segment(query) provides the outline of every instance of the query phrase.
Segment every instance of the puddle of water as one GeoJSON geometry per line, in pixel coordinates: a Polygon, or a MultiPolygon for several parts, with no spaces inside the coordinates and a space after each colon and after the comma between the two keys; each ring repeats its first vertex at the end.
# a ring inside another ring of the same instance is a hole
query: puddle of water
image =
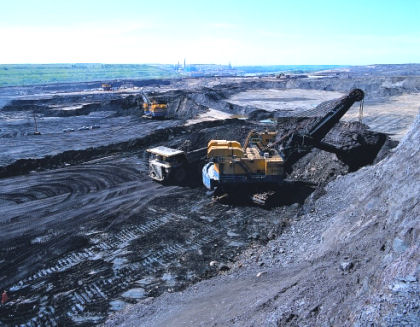
{"type": "Polygon", "coordinates": [[[121,269],[122,266],[128,262],[129,261],[125,258],[118,257],[116,258],[112,261],[113,265],[113,269],[116,270],[121,269]]]}
{"type": "Polygon", "coordinates": [[[241,247],[245,245],[245,243],[244,242],[236,241],[231,241],[228,245],[228,246],[235,247],[241,247]]]}
{"type": "Polygon", "coordinates": [[[102,316],[88,316],[90,315],[83,316],[77,315],[79,316],[72,316],[71,318],[73,321],[74,322],[78,324],[87,323],[98,323],[104,319],[104,317],[102,316]]]}
{"type": "Polygon", "coordinates": [[[240,235],[241,234],[234,233],[236,232],[228,231],[227,234],[229,237],[239,237],[240,235]]]}
{"type": "Polygon", "coordinates": [[[47,242],[48,240],[52,238],[53,235],[43,235],[45,236],[40,236],[35,238],[31,240],[31,244],[39,244],[47,242]]]}
{"type": "Polygon", "coordinates": [[[146,297],[145,292],[146,291],[142,288],[133,288],[123,293],[122,296],[126,298],[137,299],[141,299],[145,297],[146,297]]]}
{"type": "Polygon", "coordinates": [[[106,255],[107,254],[103,251],[96,253],[95,255],[90,258],[90,260],[95,261],[95,260],[99,260],[103,259],[106,255]]]}
{"type": "Polygon", "coordinates": [[[23,288],[29,286],[27,285],[26,285],[20,282],[18,285],[15,285],[9,288],[10,293],[11,292],[15,292],[23,288]]]}
{"type": "Polygon", "coordinates": [[[162,280],[165,281],[168,286],[174,286],[176,285],[176,281],[174,276],[169,273],[165,273],[162,277],[162,280]]]}
{"type": "Polygon", "coordinates": [[[263,119],[265,120],[260,120],[259,122],[266,125],[275,125],[278,123],[274,120],[270,119],[263,119]]]}
{"type": "Polygon", "coordinates": [[[127,303],[121,300],[115,300],[110,302],[110,310],[115,311],[119,311],[124,309],[127,304],[127,303]]]}
{"type": "Polygon", "coordinates": [[[156,278],[152,276],[148,276],[144,278],[136,281],[136,285],[137,284],[141,286],[145,286],[153,283],[156,281],[156,278]]]}

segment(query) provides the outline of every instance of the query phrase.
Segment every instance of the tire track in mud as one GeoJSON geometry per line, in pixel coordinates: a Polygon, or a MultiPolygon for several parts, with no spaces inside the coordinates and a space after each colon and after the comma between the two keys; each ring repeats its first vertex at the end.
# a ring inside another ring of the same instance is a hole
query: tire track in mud
{"type": "MultiPolygon", "coordinates": [[[[107,218],[112,211],[117,209],[120,202],[126,201],[123,196],[129,192],[134,193],[138,189],[144,187],[151,190],[157,189],[158,185],[150,183],[142,184],[138,180],[141,175],[136,166],[132,167],[120,164],[102,164],[97,167],[89,167],[83,166],[56,171],[54,175],[42,174],[26,177],[30,186],[24,190],[18,187],[22,182],[21,178],[0,181],[1,194],[2,198],[10,198],[10,194],[28,199],[35,193],[33,189],[37,190],[40,184],[49,186],[50,197],[20,203],[10,202],[2,206],[2,210],[0,234],[4,238],[18,237],[25,233],[30,233],[23,242],[25,244],[17,244],[14,248],[19,251],[17,256],[12,257],[17,262],[31,251],[28,247],[38,245],[40,249],[44,246],[52,247],[59,241],[54,241],[59,233],[63,233],[64,223],[70,224],[70,231],[76,228],[77,220],[84,220],[89,214],[92,219],[90,223],[94,225],[107,218]],[[106,204],[108,193],[117,198],[114,209],[106,204]],[[104,208],[108,207],[107,214],[101,217],[99,214],[104,208]],[[49,233],[48,228],[56,228],[60,231],[56,233],[49,233]],[[19,192],[13,191],[13,187],[18,188],[19,192]],[[50,186],[48,180],[53,180],[50,186]],[[67,193],[63,193],[63,191],[71,190],[67,193]],[[56,181],[62,181],[62,185],[56,181]]],[[[143,203],[147,203],[147,199],[143,199],[143,203]]]]}
{"type": "MultiPolygon", "coordinates": [[[[76,225],[83,220],[78,218],[83,215],[84,221],[80,228],[73,227],[73,236],[82,237],[87,240],[87,244],[81,244],[75,249],[44,259],[44,265],[7,286],[14,300],[8,304],[8,312],[0,307],[0,322],[9,325],[44,326],[79,325],[96,325],[104,320],[115,303],[134,303],[136,299],[124,294],[141,288],[144,296],[156,296],[169,289],[180,289],[193,281],[218,272],[209,270],[209,260],[225,257],[233,258],[241,246],[245,246],[247,233],[236,233],[237,221],[242,218],[238,209],[229,210],[229,219],[225,219],[226,207],[219,205],[208,207],[210,201],[202,190],[164,186],[143,179],[145,165],[138,167],[130,164],[137,163],[136,159],[128,163],[85,165],[59,170],[53,175],[47,174],[30,175],[29,182],[30,186],[15,193],[30,193],[40,185],[49,185],[45,180],[51,176],[52,190],[49,194],[61,201],[57,204],[53,201],[44,203],[48,198],[13,204],[18,208],[32,204],[32,218],[42,219],[46,214],[52,224],[61,215],[69,215],[65,221],[65,228],[75,221],[76,225]],[[69,177],[67,185],[71,192],[63,194],[61,188],[56,188],[57,181],[65,180],[65,176],[69,177]],[[109,174],[118,166],[123,174],[113,177],[109,174]],[[233,231],[226,236],[226,229],[233,231]]],[[[49,235],[49,228],[36,231],[37,226],[32,226],[30,241],[33,246],[20,248],[23,262],[35,254],[39,257],[37,246],[54,247],[56,237],[71,240],[56,229],[49,235]]],[[[12,193],[13,189],[4,179],[0,184],[7,194],[12,193]]],[[[253,220],[261,219],[250,211],[246,214],[253,220]]],[[[19,179],[8,180],[12,185],[19,179]]],[[[17,267],[22,268],[22,263],[18,262],[17,267]]]]}
{"type": "MultiPolygon", "coordinates": [[[[122,230],[111,238],[94,240],[97,244],[78,252],[73,252],[61,258],[52,266],[38,271],[31,276],[25,279],[20,281],[15,285],[11,287],[11,291],[16,291],[22,288],[47,280],[51,274],[58,273],[64,273],[71,268],[89,260],[95,261],[100,260],[112,263],[113,259],[117,256],[119,251],[127,246],[133,240],[153,232],[174,218],[169,215],[139,226],[130,226],[122,230]]],[[[68,311],[61,310],[63,314],[71,316],[75,314],[79,314],[84,311],[85,305],[93,302],[97,299],[108,299],[110,295],[114,293],[111,285],[118,285],[118,287],[124,289],[125,284],[137,277],[129,275],[142,266],[147,267],[156,262],[163,256],[176,253],[182,247],[178,245],[176,246],[168,246],[157,254],[151,256],[147,256],[142,262],[122,271],[116,269],[116,274],[110,278],[97,280],[81,287],[80,290],[66,296],[66,300],[68,311]],[[123,278],[127,275],[131,278],[123,278]]],[[[38,316],[33,322],[37,325],[42,323],[51,322],[51,326],[57,320],[56,311],[52,305],[44,307],[40,306],[39,312],[46,312],[42,317],[38,316]]]]}
{"type": "Polygon", "coordinates": [[[45,183],[39,183],[37,179],[31,185],[20,188],[16,191],[12,184],[14,192],[7,193],[8,189],[0,183],[0,188],[4,191],[0,194],[0,198],[9,201],[20,203],[52,197],[63,194],[68,194],[72,196],[80,194],[85,194],[112,187],[126,181],[133,179],[134,175],[140,173],[136,170],[134,171],[123,166],[109,165],[107,165],[70,167],[66,169],[64,174],[60,174],[58,170],[58,174],[47,174],[43,176],[45,183]]]}
{"type": "MultiPolygon", "coordinates": [[[[179,290],[193,282],[218,274],[218,268],[209,266],[210,261],[232,262],[238,253],[252,242],[265,242],[268,232],[281,226],[282,216],[277,217],[274,209],[267,220],[267,211],[259,208],[231,207],[212,202],[203,189],[169,186],[164,187],[151,181],[146,177],[147,165],[145,161],[127,153],[126,157],[114,156],[56,170],[0,180],[0,198],[5,201],[5,216],[0,219],[0,236],[6,237],[14,244],[6,249],[0,239],[0,286],[9,289],[12,300],[6,308],[0,308],[0,323],[33,326],[78,325],[89,326],[101,323],[116,304],[123,305],[136,302],[136,296],[158,296],[166,291],[179,290]],[[142,293],[133,297],[133,291],[142,293]]],[[[286,218],[295,213],[291,210],[286,218]]]]}
{"type": "MultiPolygon", "coordinates": [[[[0,199],[8,201],[3,207],[3,215],[0,219],[0,223],[9,223],[2,231],[12,232],[13,228],[23,223],[35,214],[40,217],[38,224],[42,223],[43,217],[48,216],[52,217],[53,212],[59,214],[64,211],[69,211],[69,206],[75,206],[75,201],[79,204],[78,208],[70,211],[69,215],[73,219],[78,216],[80,206],[89,211],[96,211],[95,204],[113,198],[121,202],[128,202],[120,197],[139,188],[139,178],[145,173],[139,172],[139,167],[122,164],[99,164],[95,166],[82,165],[77,167],[58,170],[53,174],[43,174],[0,181],[0,199]],[[15,186],[21,183],[25,185],[21,188],[15,186]],[[16,220],[15,224],[9,222],[16,220]]],[[[157,188],[156,184],[149,182],[145,188],[157,188]]],[[[24,232],[27,228],[23,227],[17,232],[24,232]]]]}
{"type": "MultiPolygon", "coordinates": [[[[43,173],[0,181],[1,198],[9,201],[6,205],[1,234],[29,232],[28,238],[12,247],[2,248],[1,257],[8,258],[12,252],[19,251],[18,256],[5,265],[0,256],[0,271],[12,277],[15,268],[33,270],[31,256],[41,259],[44,263],[40,268],[8,285],[1,279],[2,286],[7,287],[16,300],[10,303],[7,315],[1,307],[0,322],[10,325],[50,326],[86,324],[93,325],[105,319],[111,302],[120,299],[123,292],[135,286],[135,282],[149,276],[157,276],[155,280],[144,288],[153,295],[159,295],[166,287],[182,287],[187,281],[169,281],[162,277],[166,268],[173,265],[182,254],[201,252],[202,246],[208,246],[224,232],[197,218],[192,232],[181,237],[172,232],[179,229],[190,232],[190,209],[197,216],[202,209],[188,206],[176,209],[168,207],[167,196],[172,194],[182,200],[197,192],[193,189],[183,189],[173,186],[165,187],[144,179],[146,164],[132,157],[128,162],[106,163],[99,162],[57,170],[53,173],[43,173]],[[58,239],[71,242],[71,237],[79,237],[88,241],[86,245],[80,244],[77,249],[50,257],[41,258],[39,251],[45,251],[46,247],[54,249],[58,239]],[[158,205],[149,205],[155,200],[160,200],[158,205]],[[67,227],[73,231],[68,235],[67,227]],[[139,241],[141,246],[134,244],[139,241]]],[[[192,276],[200,275],[193,267],[189,267],[192,276]]],[[[199,199],[199,207],[207,204],[208,200],[199,199]]],[[[126,303],[134,299],[122,297],[126,303]]]]}
{"type": "MultiPolygon", "coordinates": [[[[40,278],[42,278],[54,272],[58,272],[66,270],[84,261],[88,258],[93,261],[98,251],[106,251],[117,248],[125,247],[131,241],[137,238],[152,232],[170,221],[172,217],[164,216],[156,220],[150,221],[143,225],[134,225],[125,228],[111,238],[99,239],[92,238],[89,240],[93,243],[97,243],[90,247],[78,252],[73,252],[58,260],[56,264],[50,267],[38,271],[31,276],[20,281],[16,287],[18,288],[22,285],[28,282],[34,282],[40,278]]],[[[95,235],[95,232],[89,233],[95,235]]]]}
{"type": "Polygon", "coordinates": [[[87,305],[93,302],[98,298],[111,299],[123,290],[128,289],[132,283],[146,274],[154,273],[158,266],[162,267],[175,256],[182,252],[195,250],[202,245],[210,242],[213,238],[209,236],[204,236],[198,240],[193,238],[185,240],[187,244],[192,244],[188,248],[181,244],[167,245],[157,253],[147,256],[142,260],[134,264],[129,265],[117,271],[113,277],[103,280],[99,284],[99,288],[96,281],[84,286],[80,293],[74,293],[72,298],[70,298],[72,304],[69,312],[65,313],[70,317],[83,314],[87,305]],[[93,289],[97,292],[88,292],[93,289]]]}
{"type": "MultiPolygon", "coordinates": [[[[29,277],[22,280],[12,286],[10,290],[17,293],[30,287],[35,289],[41,294],[48,294],[49,279],[53,279],[55,274],[65,274],[70,269],[79,265],[78,269],[83,269],[83,264],[87,261],[91,261],[97,264],[88,266],[89,270],[96,266],[101,266],[107,263],[112,266],[113,274],[106,278],[96,278],[82,285],[75,291],[60,297],[60,308],[56,308],[49,300],[44,303],[39,299],[38,314],[23,324],[30,326],[55,326],[61,323],[67,323],[69,318],[73,323],[82,322],[94,322],[92,317],[100,317],[105,318],[106,311],[101,310],[100,314],[93,312],[83,315],[91,306],[99,303],[107,307],[107,303],[123,291],[127,289],[137,280],[146,275],[153,274],[181,253],[192,251],[196,251],[204,245],[212,242],[217,236],[218,230],[210,227],[205,228],[203,232],[185,239],[183,243],[167,244],[155,250],[150,250],[145,255],[141,255],[134,263],[120,264],[116,261],[132,241],[146,236],[153,237],[152,233],[156,233],[167,224],[175,222],[186,221],[188,217],[172,213],[168,213],[151,220],[142,225],[131,225],[124,228],[119,232],[109,238],[98,232],[98,236],[90,240],[95,244],[81,251],[73,252],[57,260],[55,265],[39,270],[29,277]]],[[[164,285],[164,280],[159,283],[164,285]]]]}

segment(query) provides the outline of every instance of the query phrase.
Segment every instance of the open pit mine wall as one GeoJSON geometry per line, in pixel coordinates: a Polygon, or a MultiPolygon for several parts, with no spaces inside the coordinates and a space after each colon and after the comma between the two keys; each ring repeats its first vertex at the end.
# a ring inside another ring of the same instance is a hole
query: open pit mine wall
{"type": "MultiPolygon", "coordinates": [[[[49,99],[34,100],[30,99],[21,99],[13,100],[7,104],[1,109],[5,112],[31,112],[42,115],[44,117],[66,117],[88,115],[93,112],[110,111],[114,112],[113,116],[124,116],[131,115],[140,117],[143,113],[143,100],[141,96],[137,94],[133,95],[103,94],[95,94],[87,96],[69,96],[62,100],[56,97],[49,99]],[[76,102],[81,102],[82,104],[78,107],[73,109],[57,110],[56,106],[64,106],[68,103],[76,102]],[[91,103],[83,103],[87,101],[91,103]]],[[[154,92],[148,95],[151,99],[168,104],[166,118],[175,119],[190,119],[195,117],[200,113],[205,112],[214,103],[207,99],[205,94],[178,90],[161,93],[154,92]]],[[[230,109],[229,104],[222,103],[224,108],[230,109]]]]}
{"type": "MultiPolygon", "coordinates": [[[[420,259],[420,247],[418,218],[420,217],[420,204],[418,196],[420,192],[420,151],[419,147],[420,133],[420,115],[418,115],[409,132],[391,155],[374,166],[364,168],[355,174],[350,174],[329,185],[326,190],[330,198],[333,193],[341,194],[341,200],[336,208],[334,217],[322,235],[323,241],[315,252],[311,252],[313,259],[334,251],[341,251],[343,256],[348,255],[360,276],[361,284],[354,287],[356,291],[351,296],[354,302],[347,308],[350,321],[361,326],[374,322],[380,325],[394,326],[399,325],[419,325],[418,304],[420,300],[418,263],[420,259]]],[[[316,210],[322,209],[319,205],[316,210]]]]}
{"type": "Polygon", "coordinates": [[[101,157],[116,153],[137,151],[148,145],[166,141],[176,136],[184,134],[190,134],[205,128],[209,128],[217,126],[229,125],[232,128],[238,128],[245,124],[242,120],[229,119],[222,121],[216,121],[204,122],[189,126],[180,126],[158,129],[146,136],[138,138],[134,138],[128,141],[115,143],[108,145],[93,147],[81,150],[71,150],[65,151],[56,155],[47,156],[37,159],[20,159],[11,164],[0,167],[0,178],[15,176],[28,173],[33,170],[42,169],[52,169],[65,166],[67,164],[75,164],[85,162],[103,156],[101,157]]]}

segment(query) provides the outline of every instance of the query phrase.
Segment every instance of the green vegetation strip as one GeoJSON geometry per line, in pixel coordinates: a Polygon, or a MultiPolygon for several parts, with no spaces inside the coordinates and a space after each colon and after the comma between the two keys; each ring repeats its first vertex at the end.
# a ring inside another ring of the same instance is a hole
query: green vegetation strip
{"type": "Polygon", "coordinates": [[[118,79],[140,79],[169,78],[178,76],[176,71],[162,67],[150,65],[120,64],[44,64],[35,65],[31,64],[8,64],[6,65],[0,65],[0,87],[9,86],[14,86],[35,85],[53,83],[85,82],[94,81],[102,81],[118,79]]]}

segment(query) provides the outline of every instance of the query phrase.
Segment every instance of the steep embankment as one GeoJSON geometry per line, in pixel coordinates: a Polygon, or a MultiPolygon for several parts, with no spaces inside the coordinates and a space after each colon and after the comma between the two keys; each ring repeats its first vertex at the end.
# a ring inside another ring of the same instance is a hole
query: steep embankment
{"type": "Polygon", "coordinates": [[[261,249],[251,249],[241,257],[233,273],[200,283],[184,292],[164,295],[156,299],[150,299],[111,318],[106,325],[140,326],[329,326],[404,325],[414,326],[419,324],[419,310],[420,296],[418,284],[419,276],[418,268],[420,244],[418,237],[420,209],[418,198],[420,191],[420,154],[418,141],[420,137],[420,114],[409,133],[391,155],[377,164],[337,179],[328,185],[323,196],[314,195],[305,206],[305,213],[294,221],[280,237],[261,249]]]}

